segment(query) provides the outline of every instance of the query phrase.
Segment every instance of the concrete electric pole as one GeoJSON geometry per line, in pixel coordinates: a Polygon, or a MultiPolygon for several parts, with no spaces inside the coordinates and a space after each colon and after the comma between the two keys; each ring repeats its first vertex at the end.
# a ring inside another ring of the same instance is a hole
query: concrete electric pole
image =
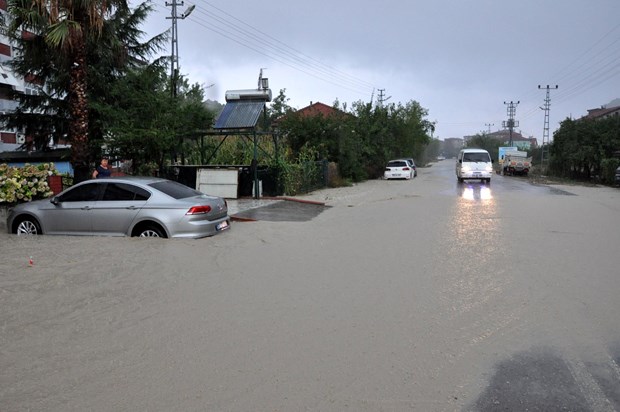
{"type": "Polygon", "coordinates": [[[177,93],[177,82],[179,70],[178,51],[178,44],[177,21],[179,18],[184,19],[189,16],[196,6],[192,5],[180,16],[177,15],[177,6],[184,6],[184,1],[178,2],[174,1],[170,3],[166,2],[166,6],[171,6],[171,17],[166,17],[166,19],[172,19],[172,32],[171,39],[172,37],[171,52],[171,92],[173,97],[176,97],[177,93]]]}

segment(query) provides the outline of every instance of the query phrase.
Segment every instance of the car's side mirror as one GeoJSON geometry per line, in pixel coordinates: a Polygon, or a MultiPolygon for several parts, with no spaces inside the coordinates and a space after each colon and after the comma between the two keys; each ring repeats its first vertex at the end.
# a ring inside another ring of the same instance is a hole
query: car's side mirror
{"type": "Polygon", "coordinates": [[[52,204],[57,205],[60,203],[59,198],[56,196],[55,196],[51,198],[50,201],[52,204]]]}

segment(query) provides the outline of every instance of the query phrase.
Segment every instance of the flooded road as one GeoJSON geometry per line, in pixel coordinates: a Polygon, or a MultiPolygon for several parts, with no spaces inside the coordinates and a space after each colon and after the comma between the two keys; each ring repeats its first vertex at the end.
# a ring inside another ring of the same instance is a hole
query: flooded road
{"type": "Polygon", "coordinates": [[[453,161],[446,160],[418,170],[418,177],[410,181],[370,181],[351,187],[318,191],[302,198],[323,202],[329,207],[308,221],[235,222],[231,230],[211,238],[196,240],[52,237],[20,238],[0,233],[0,411],[108,411],[129,410],[174,411],[442,411],[548,410],[620,411],[620,254],[620,189],[573,186],[533,186],[519,178],[494,176],[489,186],[474,182],[457,185],[453,161]]]}

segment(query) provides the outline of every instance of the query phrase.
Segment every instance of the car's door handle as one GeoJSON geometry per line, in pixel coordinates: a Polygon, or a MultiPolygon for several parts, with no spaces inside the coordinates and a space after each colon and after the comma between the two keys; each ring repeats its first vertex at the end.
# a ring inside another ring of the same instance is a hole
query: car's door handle
{"type": "Polygon", "coordinates": [[[128,206],[130,207],[126,207],[126,209],[130,210],[134,210],[139,209],[135,206],[128,206]]]}
{"type": "Polygon", "coordinates": [[[89,210],[92,208],[89,206],[85,206],[80,209],[84,210],[89,210]]]}

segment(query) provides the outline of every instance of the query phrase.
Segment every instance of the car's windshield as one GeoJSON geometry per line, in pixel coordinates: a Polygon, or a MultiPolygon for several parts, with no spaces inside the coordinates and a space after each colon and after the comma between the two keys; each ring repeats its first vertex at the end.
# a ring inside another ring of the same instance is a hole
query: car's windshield
{"type": "Polygon", "coordinates": [[[403,167],[409,165],[404,161],[391,161],[393,162],[389,162],[387,166],[390,167],[403,167]]]}
{"type": "Polygon", "coordinates": [[[476,152],[474,153],[464,153],[463,160],[463,161],[470,162],[490,162],[490,157],[488,153],[482,152],[476,152]]]}
{"type": "Polygon", "coordinates": [[[203,195],[204,194],[189,187],[174,181],[162,181],[149,184],[152,187],[176,199],[179,199],[203,195]]]}

